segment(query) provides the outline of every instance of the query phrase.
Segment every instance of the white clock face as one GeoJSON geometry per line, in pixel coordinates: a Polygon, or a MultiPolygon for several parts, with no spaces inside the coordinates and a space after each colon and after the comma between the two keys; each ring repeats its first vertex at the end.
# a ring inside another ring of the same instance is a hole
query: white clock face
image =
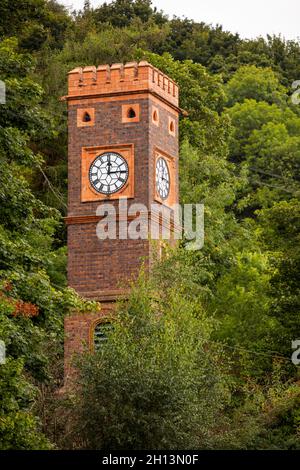
{"type": "Polygon", "coordinates": [[[168,166],[166,160],[161,157],[157,159],[156,164],[156,188],[157,192],[161,199],[165,199],[168,197],[170,189],[170,176],[168,166]]]}
{"type": "Polygon", "coordinates": [[[127,162],[120,154],[112,152],[107,152],[98,156],[92,163],[89,170],[89,178],[91,186],[99,193],[104,194],[112,194],[118,192],[126,183],[128,179],[129,171],[127,162]]]}

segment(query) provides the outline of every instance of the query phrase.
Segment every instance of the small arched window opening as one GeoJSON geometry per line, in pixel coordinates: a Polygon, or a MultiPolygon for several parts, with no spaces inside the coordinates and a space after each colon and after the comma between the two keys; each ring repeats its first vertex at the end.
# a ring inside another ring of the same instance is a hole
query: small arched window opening
{"type": "Polygon", "coordinates": [[[89,113],[87,112],[85,112],[83,116],[83,122],[89,122],[91,121],[91,117],[89,113]]]}
{"type": "Polygon", "coordinates": [[[156,122],[158,121],[158,114],[156,110],[153,112],[153,121],[156,122]]]}
{"type": "Polygon", "coordinates": [[[127,117],[130,119],[132,119],[136,117],[136,114],[133,108],[129,108],[127,112],[127,117]]]}
{"type": "Polygon", "coordinates": [[[94,329],[93,340],[94,346],[94,350],[97,351],[107,342],[109,333],[111,331],[112,327],[111,323],[106,323],[100,322],[98,323],[97,323],[94,329]]]}
{"type": "Polygon", "coordinates": [[[174,133],[175,132],[175,128],[173,120],[172,122],[171,120],[169,128],[171,133],[174,133]]]}

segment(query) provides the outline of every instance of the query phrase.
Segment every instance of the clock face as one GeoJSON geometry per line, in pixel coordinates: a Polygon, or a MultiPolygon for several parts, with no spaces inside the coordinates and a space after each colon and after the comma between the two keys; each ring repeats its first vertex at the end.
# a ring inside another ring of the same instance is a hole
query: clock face
{"type": "Polygon", "coordinates": [[[96,158],[92,163],[89,170],[89,178],[91,186],[99,193],[104,194],[112,194],[117,192],[127,183],[129,172],[127,161],[119,154],[114,152],[107,152],[96,157],[96,158]]]}
{"type": "Polygon", "coordinates": [[[166,160],[161,157],[157,159],[156,164],[156,189],[161,199],[165,199],[168,197],[170,189],[170,176],[168,166],[166,160]]]}

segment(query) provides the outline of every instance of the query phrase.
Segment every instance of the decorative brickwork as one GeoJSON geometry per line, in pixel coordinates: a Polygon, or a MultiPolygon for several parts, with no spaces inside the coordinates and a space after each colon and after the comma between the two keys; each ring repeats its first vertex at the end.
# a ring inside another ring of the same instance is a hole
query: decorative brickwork
{"type": "Polygon", "coordinates": [[[69,72],[68,93],[68,98],[75,97],[77,98],[101,95],[125,94],[138,92],[142,91],[151,92],[174,106],[178,107],[178,87],[175,82],[146,61],[143,61],[138,64],[134,62],[125,64],[101,65],[96,68],[95,66],[83,67],[79,67],[69,72]]]}
{"type": "Polygon", "coordinates": [[[157,107],[153,106],[152,107],[152,123],[157,126],[159,126],[159,111],[157,107]]]}
{"type": "Polygon", "coordinates": [[[95,122],[95,109],[90,107],[88,108],[78,108],[77,111],[77,127],[79,127],[94,126],[95,122]]]}
{"type": "Polygon", "coordinates": [[[142,263],[148,268],[152,248],[150,240],[114,239],[99,240],[96,233],[96,228],[99,221],[96,211],[99,204],[110,201],[117,209],[119,197],[129,197],[128,206],[134,203],[142,203],[149,209],[152,202],[158,201],[168,206],[178,201],[178,119],[180,110],[178,106],[178,87],[173,81],[147,62],[106,65],[95,67],[76,68],[69,73],[68,97],[64,97],[68,104],[68,216],[66,220],[68,227],[68,284],[84,297],[101,301],[101,313],[73,314],[67,317],[65,323],[65,359],[66,377],[70,375],[72,358],[74,353],[90,347],[91,338],[90,331],[91,324],[111,310],[114,301],[128,294],[129,280],[136,276],[142,263]],[[129,169],[128,183],[121,191],[109,196],[97,193],[89,184],[88,175],[88,167],[93,158],[108,150],[119,152],[127,161],[129,169]],[[171,177],[171,186],[170,197],[165,201],[159,200],[155,190],[155,164],[158,150],[167,159],[171,177]],[[170,134],[170,121],[174,127],[170,134]],[[85,118],[86,111],[92,120],[85,118]]]}
{"type": "Polygon", "coordinates": [[[169,115],[168,121],[169,119],[169,128],[168,126],[169,134],[172,135],[174,138],[176,134],[176,130],[175,128],[176,126],[175,119],[170,116],[169,115]]]}
{"type": "Polygon", "coordinates": [[[107,309],[100,312],[90,313],[82,314],[84,313],[74,313],[66,317],[64,323],[65,333],[64,356],[64,371],[65,383],[69,383],[73,376],[75,371],[74,364],[79,353],[92,351],[91,336],[93,326],[100,320],[105,321],[106,317],[110,318],[110,310],[107,309]]]}
{"type": "Polygon", "coordinates": [[[122,122],[125,123],[134,123],[139,121],[140,119],[140,105],[138,104],[125,104],[127,105],[122,105],[122,122]]]}
{"type": "MultiPolygon", "coordinates": [[[[175,180],[176,182],[176,174],[177,170],[176,159],[158,148],[154,148],[154,161],[155,166],[158,159],[162,157],[164,158],[167,164],[171,182],[175,180]]],[[[176,186],[173,184],[170,185],[170,189],[168,197],[164,201],[160,196],[156,189],[155,181],[153,181],[154,185],[154,199],[159,202],[167,206],[171,207],[174,203],[178,202],[178,195],[176,186]]]]}
{"type": "Polygon", "coordinates": [[[81,164],[81,202],[98,201],[98,202],[105,199],[118,199],[121,197],[134,198],[134,148],[133,144],[126,144],[122,145],[99,146],[91,147],[82,147],[81,164]],[[116,152],[124,157],[130,169],[128,180],[125,185],[121,188],[119,192],[108,195],[100,194],[94,190],[89,181],[89,169],[92,162],[96,156],[106,152],[116,152]]]}

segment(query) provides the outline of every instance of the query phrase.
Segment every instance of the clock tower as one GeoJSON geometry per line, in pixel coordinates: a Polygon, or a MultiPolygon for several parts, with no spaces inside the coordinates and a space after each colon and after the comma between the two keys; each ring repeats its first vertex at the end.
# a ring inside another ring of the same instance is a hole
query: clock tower
{"type": "MultiPolygon", "coordinates": [[[[68,96],[64,97],[68,105],[68,213],[66,220],[68,235],[68,284],[85,298],[101,301],[101,312],[81,314],[74,312],[65,319],[65,372],[67,377],[70,373],[72,355],[85,347],[93,349],[104,336],[102,327],[115,300],[128,294],[128,281],[136,276],[142,263],[149,268],[152,245],[150,238],[126,237],[120,236],[119,225],[125,223],[126,227],[140,215],[132,210],[138,202],[144,206],[143,216],[150,221],[151,204],[156,203],[170,211],[173,204],[178,202],[178,119],[180,111],[178,104],[178,86],[167,76],[147,62],[138,62],[77,68],[68,73],[68,96]],[[116,213],[116,238],[99,238],[97,228],[104,218],[100,208],[109,203],[116,213]],[[129,215],[125,219],[118,203],[126,201],[129,215]]],[[[164,225],[164,216],[160,215],[157,219],[159,225],[164,225]]]]}

